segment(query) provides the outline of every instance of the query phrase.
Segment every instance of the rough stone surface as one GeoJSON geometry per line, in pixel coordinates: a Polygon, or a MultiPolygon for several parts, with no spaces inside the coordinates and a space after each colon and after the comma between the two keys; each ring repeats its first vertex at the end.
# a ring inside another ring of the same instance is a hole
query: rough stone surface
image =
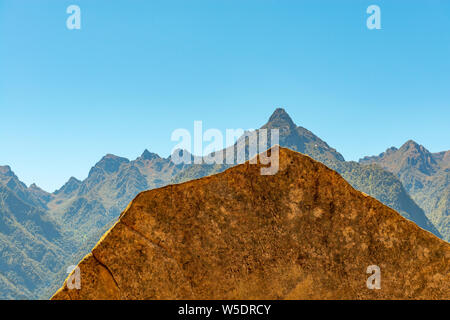
{"type": "Polygon", "coordinates": [[[81,290],[69,290],[65,284],[52,299],[450,299],[450,245],[412,223],[378,201],[353,189],[340,175],[307,156],[280,147],[280,171],[274,176],[260,176],[260,165],[243,164],[216,175],[140,193],[122,214],[118,222],[106,233],[93,250],[79,265],[81,272],[81,290]],[[366,270],[369,265],[378,265],[381,269],[381,289],[369,290],[366,285],[367,275],[366,270]]]}

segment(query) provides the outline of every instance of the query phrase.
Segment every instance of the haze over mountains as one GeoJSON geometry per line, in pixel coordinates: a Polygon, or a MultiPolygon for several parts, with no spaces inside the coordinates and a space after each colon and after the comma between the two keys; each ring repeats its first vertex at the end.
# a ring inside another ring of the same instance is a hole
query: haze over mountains
{"type": "MultiPolygon", "coordinates": [[[[82,181],[72,178],[56,192],[50,194],[33,185],[28,188],[13,174],[9,167],[0,167],[0,243],[2,255],[0,266],[0,298],[48,298],[60,285],[65,276],[66,268],[80,261],[83,256],[88,253],[104,232],[109,229],[129,203],[139,192],[202,177],[223,171],[231,165],[187,164],[175,165],[171,160],[145,150],[141,156],[133,161],[113,155],[105,155],[91,170],[87,178],[82,181]]],[[[435,221],[445,236],[448,229],[448,207],[449,193],[448,168],[442,163],[448,163],[448,153],[433,154],[429,172],[432,182],[418,179],[409,185],[405,174],[401,175],[387,167],[383,168],[373,158],[358,162],[346,162],[341,154],[307,129],[296,126],[284,109],[277,109],[262,128],[276,128],[280,130],[280,145],[308,155],[340,173],[353,187],[379,200],[422,228],[442,237],[420,207],[409,196],[408,191],[420,190],[413,199],[423,204],[429,218],[435,221]],[[443,190],[440,197],[433,199],[434,189],[443,190]],[[426,192],[417,187],[419,182],[426,185],[426,192]]]]}
{"type": "Polygon", "coordinates": [[[256,299],[450,299],[450,245],[418,227],[375,199],[356,191],[338,174],[311,158],[282,147],[279,151],[279,171],[274,175],[260,175],[260,169],[265,165],[245,163],[229,169],[222,173],[196,180],[140,193],[127,208],[114,226],[79,264],[83,283],[80,290],[69,290],[66,282],[53,298],[58,299],[256,299]],[[379,290],[371,290],[366,287],[366,268],[375,264],[382,270],[382,284],[379,290]]]}

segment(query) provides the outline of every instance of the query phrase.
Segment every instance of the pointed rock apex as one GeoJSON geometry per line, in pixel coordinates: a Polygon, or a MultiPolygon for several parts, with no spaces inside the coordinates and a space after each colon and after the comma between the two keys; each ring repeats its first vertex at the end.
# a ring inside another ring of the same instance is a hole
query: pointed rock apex
{"type": "Polygon", "coordinates": [[[77,186],[81,184],[83,182],[81,181],[76,178],[72,176],[73,177],[70,177],[68,181],[67,181],[65,185],[66,187],[69,186],[77,186]]]}
{"type": "Polygon", "coordinates": [[[127,163],[130,161],[126,158],[121,157],[111,154],[107,154],[92,168],[89,174],[90,175],[91,175],[99,170],[103,170],[108,173],[112,173],[117,171],[122,163],[127,163]]]}
{"type": "Polygon", "coordinates": [[[270,124],[273,126],[278,127],[285,126],[292,127],[296,127],[296,126],[291,118],[285,110],[286,109],[281,108],[277,108],[273,113],[269,119],[268,124],[270,124]]]}
{"type": "Polygon", "coordinates": [[[147,160],[159,159],[161,157],[158,154],[150,152],[149,152],[146,148],[140,157],[140,159],[147,160]]]}
{"type": "Polygon", "coordinates": [[[112,154],[107,154],[100,160],[103,161],[101,160],[106,160],[111,159],[121,161],[129,161],[128,159],[112,154]]]}
{"type": "Polygon", "coordinates": [[[61,193],[68,194],[72,193],[75,190],[80,186],[82,182],[74,177],[72,176],[60,189],[54,192],[56,195],[61,193]]]}
{"type": "Polygon", "coordinates": [[[389,148],[386,150],[386,153],[390,153],[398,151],[399,150],[395,147],[393,146],[389,148]]]}
{"type": "Polygon", "coordinates": [[[35,194],[43,196],[47,198],[50,194],[46,191],[44,190],[35,183],[33,183],[29,186],[28,190],[35,194]]]}
{"type": "Polygon", "coordinates": [[[233,300],[247,297],[260,300],[281,299],[367,299],[448,299],[450,276],[450,245],[402,217],[392,209],[352,188],[339,174],[307,156],[284,148],[279,148],[279,172],[274,175],[261,175],[262,163],[237,165],[223,172],[200,179],[140,193],[120,216],[118,221],[101,239],[94,248],[79,264],[83,284],[80,290],[70,290],[69,278],[51,299],[91,300],[126,299],[134,300],[155,299],[199,300],[204,299],[233,300]],[[383,263],[382,290],[364,290],[366,267],[375,263],[373,247],[383,263]]]}
{"type": "Polygon", "coordinates": [[[423,146],[412,140],[409,140],[401,146],[399,150],[399,151],[403,152],[412,153],[410,152],[415,153],[423,155],[426,155],[430,157],[432,156],[430,152],[423,146]]]}
{"type": "Polygon", "coordinates": [[[72,178],[71,176],[67,183],[74,184],[79,184],[82,182],[76,178],[72,176],[72,178]]]}

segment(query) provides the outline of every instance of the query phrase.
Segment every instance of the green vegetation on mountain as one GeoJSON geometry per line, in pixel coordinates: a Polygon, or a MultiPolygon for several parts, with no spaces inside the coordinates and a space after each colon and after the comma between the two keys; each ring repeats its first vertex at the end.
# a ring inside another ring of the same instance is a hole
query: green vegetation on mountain
{"type": "Polygon", "coordinates": [[[446,151],[437,153],[431,153],[424,147],[411,140],[399,148],[392,147],[377,156],[366,157],[360,160],[360,163],[374,163],[391,172],[397,176],[403,184],[408,192],[414,200],[425,212],[427,216],[440,232],[446,241],[450,241],[450,151],[446,151]]]}
{"type": "MultiPolygon", "coordinates": [[[[141,156],[132,161],[113,155],[105,155],[91,170],[87,178],[82,181],[72,178],[58,190],[51,194],[44,191],[35,185],[28,187],[15,176],[9,167],[0,167],[0,299],[37,298],[47,299],[52,294],[66,276],[67,267],[77,264],[119,216],[133,198],[142,191],[161,187],[165,185],[194,179],[221,172],[232,165],[206,164],[173,164],[171,157],[163,158],[146,150],[141,156]]],[[[279,145],[308,155],[340,173],[353,187],[374,197],[395,210],[421,227],[440,236],[438,232],[408,194],[399,179],[393,174],[376,165],[367,165],[354,162],[345,162],[343,156],[307,129],[295,125],[287,113],[282,109],[277,109],[262,129],[279,129],[280,135],[279,145]]],[[[434,221],[439,222],[441,210],[448,210],[448,188],[447,194],[435,199],[435,203],[430,203],[437,213],[434,221]]],[[[434,180],[437,188],[448,185],[448,175],[434,180]]],[[[248,144],[244,144],[248,156],[248,144]]],[[[447,156],[441,155],[439,159],[443,160],[447,156]]],[[[236,144],[229,148],[238,148],[236,144]]]]}
{"type": "MultiPolygon", "coordinates": [[[[389,172],[378,166],[368,165],[362,165],[356,162],[346,162],[341,154],[307,129],[295,125],[290,116],[286,113],[284,109],[277,109],[266,124],[260,129],[279,129],[279,145],[308,155],[314,159],[319,161],[341,174],[353,187],[375,198],[394,209],[408,219],[413,221],[419,226],[435,234],[436,236],[441,237],[442,236],[425,215],[423,211],[410,197],[403,187],[399,179],[389,172]]],[[[175,176],[172,182],[178,183],[195,179],[223,171],[231,166],[227,165],[194,164],[175,176]]],[[[238,143],[232,147],[236,148],[238,143]]]]}
{"type": "Polygon", "coordinates": [[[0,293],[0,299],[27,298],[37,298],[39,292],[54,280],[54,274],[62,268],[70,250],[70,246],[57,223],[49,217],[48,213],[44,211],[39,196],[33,194],[35,190],[27,188],[14,174],[8,167],[0,167],[0,293]]]}

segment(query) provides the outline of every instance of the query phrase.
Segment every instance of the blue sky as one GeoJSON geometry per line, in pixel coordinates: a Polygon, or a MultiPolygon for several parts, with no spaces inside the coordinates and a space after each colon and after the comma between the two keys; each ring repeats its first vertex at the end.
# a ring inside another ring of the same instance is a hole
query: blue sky
{"type": "Polygon", "coordinates": [[[193,129],[193,120],[202,120],[204,128],[256,128],[263,125],[276,107],[283,106],[296,123],[311,130],[350,160],[379,153],[391,146],[399,146],[409,139],[415,140],[434,152],[450,149],[450,1],[415,1],[185,0],[107,1],[95,0],[48,1],[0,0],[0,165],[9,165],[26,184],[34,182],[49,191],[59,188],[71,175],[84,180],[90,168],[104,155],[110,153],[134,159],[145,149],[167,156],[176,143],[169,140],[172,131],[178,128],[193,129]],[[366,8],[373,3],[381,7],[381,30],[368,30],[366,8]],[[71,3],[81,7],[81,30],[68,30],[66,9],[71,3]]]}

